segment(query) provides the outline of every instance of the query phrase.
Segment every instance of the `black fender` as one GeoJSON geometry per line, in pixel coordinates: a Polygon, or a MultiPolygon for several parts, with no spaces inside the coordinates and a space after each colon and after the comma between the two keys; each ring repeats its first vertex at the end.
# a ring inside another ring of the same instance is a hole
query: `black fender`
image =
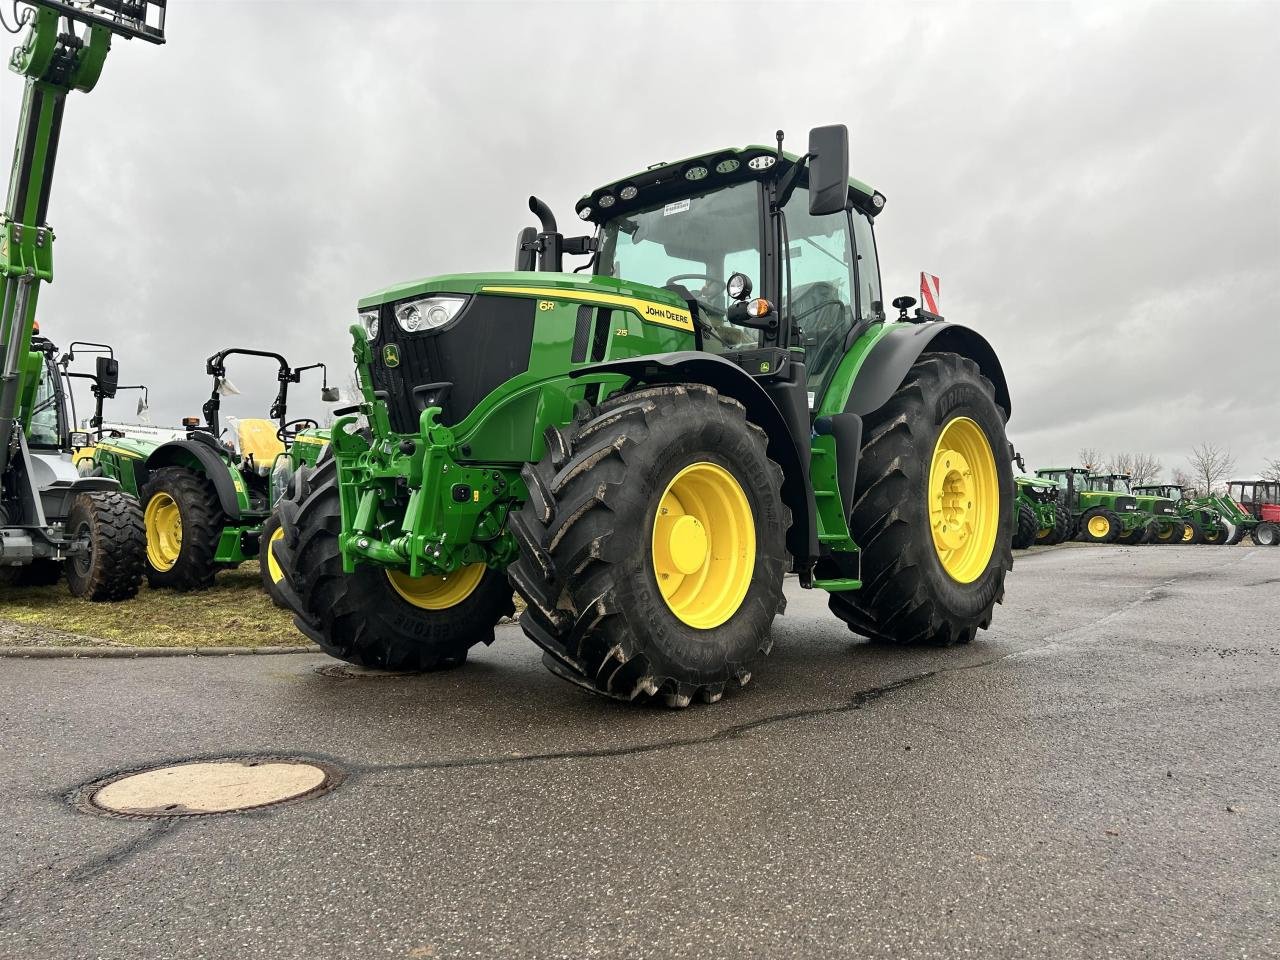
{"type": "Polygon", "coordinates": [[[792,512],[792,525],[786,538],[796,571],[807,571],[819,554],[816,523],[816,508],[809,473],[810,454],[809,443],[810,431],[802,363],[790,364],[802,379],[775,385],[780,403],[756,380],[737,365],[715,354],[696,351],[680,351],[607,361],[576,368],[569,373],[571,377],[600,373],[623,373],[637,383],[703,383],[742,403],[749,420],[764,430],[768,438],[767,453],[783,470],[782,500],[792,512]]]}
{"type": "Polygon", "coordinates": [[[935,352],[952,352],[966,357],[977,363],[981,371],[993,384],[996,402],[1003,410],[1007,422],[1012,412],[1007,383],[1000,363],[993,349],[985,338],[972,329],[961,325],[939,321],[897,325],[875,344],[861,366],[845,405],[845,411],[865,416],[878,409],[891,398],[916,360],[927,350],[935,352]]]}
{"type": "MultiPolygon", "coordinates": [[[[175,466],[190,468],[194,459],[200,469],[213,483],[222,509],[231,522],[240,521],[242,515],[241,508],[229,465],[210,444],[187,439],[169,441],[156,448],[147,459],[145,466],[146,474],[164,467],[175,466]]],[[[146,477],[139,477],[140,488],[146,477]]]]}

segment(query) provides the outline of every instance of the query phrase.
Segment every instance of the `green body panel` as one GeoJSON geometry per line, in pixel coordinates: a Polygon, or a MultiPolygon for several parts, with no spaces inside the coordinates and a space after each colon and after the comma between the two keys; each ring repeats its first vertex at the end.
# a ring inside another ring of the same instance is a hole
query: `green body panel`
{"type": "Polygon", "coordinates": [[[1023,476],[1015,476],[1015,495],[1013,503],[1015,526],[1018,514],[1022,505],[1028,506],[1036,516],[1039,530],[1043,532],[1053,528],[1057,520],[1056,511],[1058,485],[1050,481],[1023,476]]]}

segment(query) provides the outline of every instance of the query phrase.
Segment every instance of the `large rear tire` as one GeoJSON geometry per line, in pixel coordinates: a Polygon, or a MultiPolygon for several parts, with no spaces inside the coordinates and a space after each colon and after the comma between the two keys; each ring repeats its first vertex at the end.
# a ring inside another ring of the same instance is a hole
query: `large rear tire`
{"type": "Polygon", "coordinates": [[[108,491],[80,494],[73,500],[67,519],[67,531],[73,536],[88,538],[90,553],[73,556],[65,562],[65,571],[71,595],[96,602],[111,602],[131,598],[138,593],[146,561],[146,541],[141,507],[135,498],[122,492],[108,491]]]}
{"type": "Polygon", "coordinates": [[[1004,411],[995,403],[993,387],[972,361],[950,353],[925,354],[915,363],[891,399],[864,420],[864,438],[850,523],[853,539],[861,546],[862,589],[831,594],[828,606],[855,632],[882,643],[943,645],[971,642],[977,630],[989,627],[995,604],[1003,601],[1005,576],[1011,567],[1014,483],[1008,458],[1004,411]]]}
{"type": "Polygon", "coordinates": [[[713,703],[727,687],[744,685],[771,646],[770,626],[782,607],[789,512],[781,502],[782,471],[767,457],[765,432],[747,420],[741,404],[701,384],[672,384],[615,395],[568,428],[547,430],[547,455],[523,471],[530,498],[509,524],[522,553],[508,571],[513,585],[528,603],[519,620],[527,635],[547,651],[546,663],[555,673],[597,693],[625,700],[660,698],[669,706],[684,707],[696,696],[713,703]]]}
{"type": "Polygon", "coordinates": [[[1038,518],[1033,508],[1025,503],[1019,503],[1017,526],[1013,536],[1012,549],[1023,550],[1028,549],[1036,542],[1040,530],[1038,518]]]}
{"type": "Polygon", "coordinates": [[[1251,535],[1255,545],[1260,546],[1274,547],[1280,544],[1280,527],[1270,522],[1263,522],[1254,528],[1251,535]]]}
{"type": "Polygon", "coordinates": [[[446,576],[414,578],[369,564],[359,564],[351,574],[344,573],[338,543],[342,524],[336,463],[331,457],[304,478],[298,478],[276,509],[284,533],[272,546],[283,576],[283,596],[295,614],[295,624],[329,655],[358,666],[391,671],[425,671],[461,664],[474,644],[494,642],[494,627],[501,617],[514,614],[511,591],[504,574],[478,564],[446,576]]]}
{"type": "Polygon", "coordinates": [[[226,518],[213,485],[208,477],[181,467],[166,467],[154,472],[142,491],[148,581],[153,588],[168,588],[183,592],[206,589],[211,586],[219,568],[215,556],[226,518]]]}

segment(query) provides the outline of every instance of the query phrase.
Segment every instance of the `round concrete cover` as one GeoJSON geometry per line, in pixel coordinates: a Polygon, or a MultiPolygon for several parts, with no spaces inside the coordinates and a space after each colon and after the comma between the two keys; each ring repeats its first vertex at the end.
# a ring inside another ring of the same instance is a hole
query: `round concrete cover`
{"type": "Polygon", "coordinates": [[[318,766],[301,762],[265,760],[224,760],[188,763],[155,769],[123,777],[100,788],[91,799],[93,805],[114,813],[151,816],[178,816],[238,811],[265,806],[302,796],[323,786],[328,778],[326,772],[318,766]]]}

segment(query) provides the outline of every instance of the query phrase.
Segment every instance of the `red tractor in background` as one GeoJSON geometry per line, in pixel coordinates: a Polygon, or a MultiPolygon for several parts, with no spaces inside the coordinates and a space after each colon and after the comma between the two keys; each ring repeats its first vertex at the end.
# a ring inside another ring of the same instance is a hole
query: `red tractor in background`
{"type": "Polygon", "coordinates": [[[1280,546],[1280,481],[1264,480],[1235,480],[1228,483],[1228,496],[1253,517],[1257,523],[1250,532],[1256,545],[1263,546],[1280,546]]]}

